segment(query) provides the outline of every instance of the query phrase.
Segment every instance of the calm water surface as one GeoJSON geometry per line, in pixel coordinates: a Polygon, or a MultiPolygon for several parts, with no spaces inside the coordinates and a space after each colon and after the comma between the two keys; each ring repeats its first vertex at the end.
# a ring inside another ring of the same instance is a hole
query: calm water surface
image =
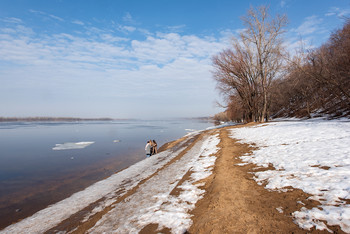
{"type": "Polygon", "coordinates": [[[152,121],[130,120],[128,121],[66,122],[14,122],[0,123],[0,230],[13,222],[28,216],[50,204],[54,203],[67,197],[73,193],[81,190],[95,182],[104,178],[145,158],[144,149],[147,140],[156,139],[158,146],[183,136],[191,129],[200,130],[213,125],[213,123],[196,120],[172,120],[152,121]],[[83,148],[75,149],[52,150],[57,144],[76,143],[79,142],[95,142],[83,148]]]}

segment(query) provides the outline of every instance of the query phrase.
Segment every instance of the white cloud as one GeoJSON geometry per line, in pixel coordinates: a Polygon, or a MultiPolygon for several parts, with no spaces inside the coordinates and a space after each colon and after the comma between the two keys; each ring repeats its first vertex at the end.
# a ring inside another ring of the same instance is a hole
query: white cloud
{"type": "Polygon", "coordinates": [[[134,23],[134,19],[133,18],[129,12],[127,12],[123,17],[123,21],[127,23],[134,23]]]}
{"type": "Polygon", "coordinates": [[[183,29],[187,26],[183,24],[183,25],[168,26],[167,29],[168,30],[171,32],[182,32],[183,30],[183,29]]]}
{"type": "Polygon", "coordinates": [[[345,8],[341,9],[337,7],[333,7],[324,15],[327,16],[333,16],[335,15],[340,18],[347,17],[349,17],[350,13],[350,8],[345,8]]]}
{"type": "Polygon", "coordinates": [[[58,20],[62,22],[65,22],[63,21],[65,20],[60,17],[50,14],[47,15],[53,19],[58,20]]]}
{"type": "Polygon", "coordinates": [[[66,21],[60,17],[56,16],[52,14],[49,14],[45,12],[31,9],[30,8],[29,12],[39,15],[49,18],[63,22],[66,21]]]}
{"type": "Polygon", "coordinates": [[[120,30],[124,32],[133,32],[137,29],[135,27],[131,26],[120,26],[120,30]]]}
{"type": "Polygon", "coordinates": [[[72,22],[73,24],[82,25],[82,26],[85,25],[82,21],[78,20],[73,20],[72,22]]]}
{"type": "Polygon", "coordinates": [[[23,22],[21,19],[13,17],[4,17],[6,18],[2,18],[1,21],[8,23],[10,23],[19,24],[23,22]]]}
{"type": "Polygon", "coordinates": [[[109,43],[112,43],[124,41],[129,41],[130,39],[128,38],[116,36],[108,33],[102,33],[104,34],[100,34],[101,39],[109,43]]]}
{"type": "Polygon", "coordinates": [[[307,17],[301,25],[297,28],[291,30],[303,36],[315,33],[323,33],[325,30],[322,26],[323,19],[318,17],[319,16],[312,15],[314,16],[307,17]]]}
{"type": "Polygon", "coordinates": [[[287,1],[283,0],[280,2],[280,5],[283,9],[286,5],[286,2],[287,1]]]}

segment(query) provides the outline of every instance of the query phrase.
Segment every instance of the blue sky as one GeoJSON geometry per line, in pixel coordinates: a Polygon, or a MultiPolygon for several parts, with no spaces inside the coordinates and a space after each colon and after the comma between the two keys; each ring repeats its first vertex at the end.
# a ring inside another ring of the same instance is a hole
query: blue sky
{"type": "Polygon", "coordinates": [[[223,110],[215,106],[215,101],[220,99],[211,74],[211,57],[225,48],[229,47],[232,37],[243,28],[240,17],[244,15],[250,6],[269,5],[272,14],[287,14],[289,22],[285,36],[285,44],[288,50],[293,51],[297,46],[301,37],[309,47],[316,47],[326,41],[331,32],[342,26],[345,17],[350,17],[350,1],[346,0],[280,0],[270,1],[186,0],[109,0],[0,0],[0,116],[60,116],[83,117],[141,118],[195,117],[212,115],[223,110]]]}

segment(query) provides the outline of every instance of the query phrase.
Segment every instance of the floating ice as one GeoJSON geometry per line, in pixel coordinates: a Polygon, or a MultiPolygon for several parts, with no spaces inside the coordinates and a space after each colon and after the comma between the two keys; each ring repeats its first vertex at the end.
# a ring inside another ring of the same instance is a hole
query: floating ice
{"type": "Polygon", "coordinates": [[[78,149],[82,149],[96,142],[75,142],[77,143],[72,142],[68,142],[68,143],[59,144],[55,144],[57,145],[51,149],[56,150],[63,150],[78,149]]]}
{"type": "Polygon", "coordinates": [[[185,129],[185,131],[192,132],[198,131],[194,129],[185,129]]]}

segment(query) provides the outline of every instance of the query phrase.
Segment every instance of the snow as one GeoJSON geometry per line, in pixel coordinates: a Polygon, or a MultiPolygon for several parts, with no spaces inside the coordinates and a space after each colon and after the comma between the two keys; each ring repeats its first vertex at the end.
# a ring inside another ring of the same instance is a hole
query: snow
{"type": "Polygon", "coordinates": [[[77,149],[81,149],[85,148],[90,145],[96,142],[68,142],[66,143],[60,144],[56,144],[56,146],[51,149],[56,150],[64,150],[77,149]]]}
{"type": "MultiPolygon", "coordinates": [[[[0,233],[43,233],[57,225],[62,221],[91,204],[101,199],[102,200],[90,213],[85,216],[85,220],[107,207],[112,205],[112,210],[104,216],[89,232],[94,233],[108,232],[129,233],[139,230],[153,222],[158,223],[160,227],[169,227],[173,233],[181,233],[191,225],[191,220],[188,211],[194,208],[195,203],[203,196],[204,190],[200,189],[200,181],[210,175],[216,158],[213,154],[219,149],[215,146],[219,143],[218,135],[204,137],[199,141],[186,153],[179,159],[168,165],[167,164],[176,157],[186,148],[182,146],[176,151],[167,150],[145,159],[133,165],[128,168],[92,185],[84,190],[76,193],[69,197],[38,212],[31,216],[0,231],[0,233]],[[188,171],[192,172],[189,178],[180,185],[181,190],[178,196],[171,195],[171,191],[177,186],[179,182],[188,171]],[[114,203],[121,197],[139,185],[137,191],[122,202],[114,203]]],[[[197,133],[193,133],[183,144],[192,140],[197,133]]]]}
{"type": "Polygon", "coordinates": [[[308,229],[315,227],[318,229],[332,231],[327,228],[324,222],[328,225],[339,225],[344,232],[350,233],[350,207],[349,200],[345,201],[344,199],[350,199],[350,122],[345,120],[339,120],[327,121],[318,119],[310,121],[290,121],[276,122],[259,125],[252,127],[237,128],[231,130],[231,138],[241,139],[241,142],[250,144],[255,143],[259,148],[249,155],[245,155],[241,157],[243,163],[253,163],[258,166],[267,167],[272,164],[276,170],[269,170],[255,173],[255,180],[260,184],[266,183],[266,189],[283,191],[288,186],[300,189],[313,196],[309,198],[318,201],[322,204],[309,210],[304,207],[300,210],[293,213],[295,221],[301,228],[308,229]]]}

